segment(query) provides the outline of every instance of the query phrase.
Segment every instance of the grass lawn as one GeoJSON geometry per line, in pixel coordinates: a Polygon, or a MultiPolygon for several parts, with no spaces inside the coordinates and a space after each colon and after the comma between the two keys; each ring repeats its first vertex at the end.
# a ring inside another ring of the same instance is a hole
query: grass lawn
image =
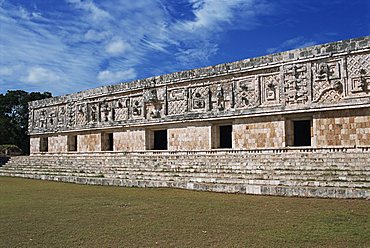
{"type": "Polygon", "coordinates": [[[351,200],[296,198],[227,194],[170,189],[130,188],[80,185],[14,178],[0,177],[0,247],[7,247],[370,247],[370,201],[362,200],[351,200]]]}

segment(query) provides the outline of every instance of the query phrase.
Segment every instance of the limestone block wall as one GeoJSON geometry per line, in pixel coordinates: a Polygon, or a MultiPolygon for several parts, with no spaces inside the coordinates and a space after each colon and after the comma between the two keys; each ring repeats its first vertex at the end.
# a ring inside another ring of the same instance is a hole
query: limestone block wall
{"type": "Polygon", "coordinates": [[[88,134],[81,134],[77,136],[77,150],[80,152],[84,152],[101,151],[101,134],[99,133],[90,133],[88,134]]]}
{"type": "Polygon", "coordinates": [[[235,120],[233,127],[233,148],[238,149],[268,148],[280,148],[285,146],[285,139],[284,141],[285,133],[285,123],[282,117],[276,116],[278,117],[267,117],[247,118],[235,120]]]}
{"type": "Polygon", "coordinates": [[[66,152],[67,150],[67,135],[58,135],[56,136],[52,136],[48,137],[48,152],[53,153],[57,153],[66,152]]]}
{"type": "Polygon", "coordinates": [[[31,137],[30,140],[30,154],[34,154],[39,152],[40,144],[40,138],[38,137],[31,137]]]}
{"type": "Polygon", "coordinates": [[[169,128],[168,131],[168,150],[207,150],[211,148],[211,141],[210,137],[211,133],[211,126],[207,123],[202,125],[192,125],[184,126],[169,128]]]}
{"type": "Polygon", "coordinates": [[[135,129],[131,130],[127,130],[113,133],[114,145],[114,150],[117,151],[130,151],[141,150],[145,150],[145,144],[146,146],[145,137],[145,130],[143,129],[135,129]]]}
{"type": "Polygon", "coordinates": [[[315,132],[316,143],[317,147],[340,146],[370,146],[370,108],[364,108],[362,109],[351,109],[340,111],[335,111],[323,112],[315,114],[313,119],[315,132]]]}

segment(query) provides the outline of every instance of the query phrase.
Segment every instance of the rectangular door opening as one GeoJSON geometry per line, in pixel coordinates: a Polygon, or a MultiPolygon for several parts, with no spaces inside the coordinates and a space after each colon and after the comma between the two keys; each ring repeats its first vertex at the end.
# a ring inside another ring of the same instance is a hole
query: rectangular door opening
{"type": "Polygon", "coordinates": [[[293,145],[296,146],[311,146],[311,121],[309,120],[296,120],[298,121],[293,121],[294,135],[294,141],[293,145]]]}
{"type": "Polygon", "coordinates": [[[77,135],[69,135],[68,138],[67,142],[68,144],[68,151],[77,151],[77,135]]]}
{"type": "Polygon", "coordinates": [[[113,133],[102,133],[101,141],[101,145],[102,151],[113,151],[114,147],[114,144],[113,133]]]}
{"type": "Polygon", "coordinates": [[[40,137],[40,152],[48,152],[48,137],[40,137]]]}
{"type": "Polygon", "coordinates": [[[225,125],[223,126],[219,126],[219,148],[232,148],[232,125],[225,125]]]}
{"type": "Polygon", "coordinates": [[[153,149],[156,150],[167,150],[168,145],[167,136],[167,130],[157,130],[155,131],[154,132],[154,145],[153,149]]]}

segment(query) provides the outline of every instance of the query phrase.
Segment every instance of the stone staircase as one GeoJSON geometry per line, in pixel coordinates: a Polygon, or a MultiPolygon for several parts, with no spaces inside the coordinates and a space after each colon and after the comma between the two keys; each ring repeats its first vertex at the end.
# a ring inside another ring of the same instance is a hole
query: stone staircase
{"type": "Polygon", "coordinates": [[[7,163],[0,168],[0,176],[11,176],[85,184],[125,186],[130,187],[168,187],[221,192],[271,195],[290,196],[344,198],[363,198],[370,199],[370,152],[366,150],[354,151],[341,150],[337,151],[324,152],[306,151],[291,151],[280,153],[256,153],[245,151],[180,152],[103,153],[97,154],[79,154],[41,155],[12,157],[7,163]]]}

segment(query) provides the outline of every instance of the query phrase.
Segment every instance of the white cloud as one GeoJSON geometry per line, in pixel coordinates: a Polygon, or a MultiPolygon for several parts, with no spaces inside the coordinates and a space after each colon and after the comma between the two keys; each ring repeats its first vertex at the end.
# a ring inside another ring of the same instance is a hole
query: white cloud
{"type": "Polygon", "coordinates": [[[96,6],[92,0],[88,1],[74,0],[67,0],[67,2],[68,2],[75,5],[76,7],[80,9],[88,12],[91,19],[91,20],[99,22],[100,21],[104,20],[111,19],[111,15],[106,11],[96,6]]]}
{"type": "Polygon", "coordinates": [[[111,35],[110,32],[106,31],[102,31],[100,32],[96,30],[92,29],[89,29],[85,34],[84,36],[86,40],[93,41],[101,41],[105,40],[111,35]]]}
{"type": "Polygon", "coordinates": [[[28,73],[25,79],[23,80],[29,83],[54,83],[59,82],[60,78],[56,73],[44,68],[40,67],[33,67],[28,70],[28,73]]]}
{"type": "Polygon", "coordinates": [[[117,40],[109,43],[106,47],[106,52],[112,55],[119,55],[123,53],[124,52],[129,49],[129,45],[125,43],[121,40],[117,40]]]}
{"type": "Polygon", "coordinates": [[[8,68],[0,70],[2,84],[12,85],[16,82],[34,87],[40,87],[39,80],[56,83],[42,85],[43,89],[35,89],[41,91],[53,91],[53,94],[64,94],[99,86],[97,80],[112,83],[142,77],[171,72],[175,70],[188,69],[208,64],[211,57],[217,55],[219,38],[231,28],[243,28],[252,24],[254,15],[259,12],[257,0],[193,0],[183,1],[187,7],[191,6],[192,15],[186,15],[187,20],[171,14],[166,6],[175,5],[170,1],[137,0],[133,1],[118,0],[104,1],[82,0],[65,0],[66,4],[59,9],[57,4],[52,11],[34,8],[30,10],[20,4],[16,5],[8,1],[0,0],[0,20],[1,24],[0,47],[1,57],[0,68],[8,68]],[[15,73],[9,69],[20,63],[23,67],[15,73]],[[23,18],[19,16],[20,8],[24,9],[23,18]],[[140,68],[139,72],[132,68],[140,68]],[[143,70],[146,74],[142,75],[143,70]]]}
{"type": "Polygon", "coordinates": [[[277,47],[269,48],[266,51],[269,53],[273,53],[295,49],[305,47],[312,46],[317,44],[317,42],[312,40],[308,40],[304,37],[303,36],[299,36],[287,40],[278,45],[277,47]]]}
{"type": "Polygon", "coordinates": [[[98,80],[104,82],[120,82],[133,79],[137,77],[137,73],[136,73],[135,69],[131,68],[130,69],[122,71],[110,71],[108,70],[100,71],[97,77],[98,80]]]}

